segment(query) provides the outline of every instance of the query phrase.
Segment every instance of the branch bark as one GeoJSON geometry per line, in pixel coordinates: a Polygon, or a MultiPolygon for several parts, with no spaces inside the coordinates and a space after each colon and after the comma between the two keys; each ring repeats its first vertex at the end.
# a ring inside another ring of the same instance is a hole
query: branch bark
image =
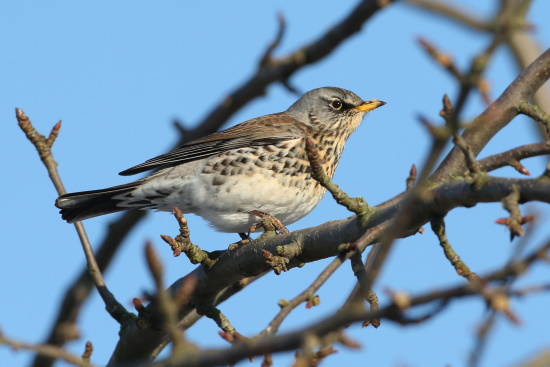
{"type": "MultiPolygon", "coordinates": [[[[517,107],[521,102],[528,101],[550,77],[550,48],[541,55],[520,74],[496,101],[491,104],[484,112],[475,119],[462,135],[466,143],[471,149],[474,156],[477,156],[495,134],[507,125],[517,114],[517,107]]],[[[463,153],[458,147],[454,147],[442,163],[434,173],[430,179],[434,183],[440,183],[449,179],[456,175],[460,175],[466,170],[466,166],[463,153]]]]}
{"type": "MultiPolygon", "coordinates": [[[[338,255],[340,244],[354,242],[366,231],[358,224],[357,217],[345,220],[331,221],[320,226],[296,231],[286,235],[269,237],[257,243],[253,243],[233,251],[222,254],[215,265],[207,271],[202,266],[177,281],[169,289],[174,294],[189,276],[197,280],[196,290],[191,297],[191,301],[178,310],[181,318],[187,315],[200,303],[207,303],[214,299],[218,293],[235,283],[250,276],[256,276],[265,272],[265,259],[261,250],[277,252],[277,246],[288,247],[287,253],[292,254],[287,265],[288,270],[304,263],[311,262],[338,255]]],[[[521,203],[536,200],[550,203],[550,180],[494,178],[490,176],[484,186],[475,190],[470,183],[463,181],[451,181],[431,190],[424,196],[430,198],[425,201],[414,203],[416,210],[405,225],[404,237],[416,233],[416,229],[429,221],[433,217],[443,215],[454,208],[464,206],[469,207],[481,202],[498,202],[510,194],[510,187],[516,185],[521,194],[521,203]]],[[[150,329],[140,330],[134,323],[126,325],[121,333],[121,337],[109,364],[112,366],[120,363],[150,358],[151,354],[166,336],[163,332],[150,329]]],[[[372,228],[391,218],[395,217],[407,199],[406,195],[395,205],[383,208],[377,208],[367,221],[367,227],[372,228]]],[[[152,303],[147,308],[150,313],[157,313],[156,305],[152,303]]]]}
{"type": "MultiPolygon", "coordinates": [[[[308,336],[315,335],[322,336],[353,322],[383,318],[395,321],[400,323],[407,322],[402,305],[395,299],[389,305],[375,310],[367,311],[356,309],[351,309],[346,312],[340,312],[301,330],[261,339],[247,341],[234,345],[230,349],[204,350],[196,354],[186,356],[176,361],[160,361],[152,364],[146,363],[137,365],[142,367],[149,366],[160,367],[177,365],[182,366],[214,366],[235,363],[250,356],[294,349],[303,345],[307,342],[308,336]]],[[[545,259],[550,246],[550,242],[541,246],[531,254],[503,269],[496,271],[481,278],[479,282],[475,282],[442,290],[438,290],[407,298],[407,307],[413,307],[419,305],[433,304],[437,302],[447,304],[451,300],[488,292],[483,284],[521,274],[528,265],[536,261],[545,259]]]]}

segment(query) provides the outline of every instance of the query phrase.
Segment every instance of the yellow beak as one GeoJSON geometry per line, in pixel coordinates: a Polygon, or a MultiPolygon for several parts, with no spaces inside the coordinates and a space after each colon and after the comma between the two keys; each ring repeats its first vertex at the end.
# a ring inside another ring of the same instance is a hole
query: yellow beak
{"type": "Polygon", "coordinates": [[[362,112],[368,112],[382,106],[386,104],[386,102],[384,102],[378,99],[373,99],[366,101],[362,104],[352,109],[362,112]]]}

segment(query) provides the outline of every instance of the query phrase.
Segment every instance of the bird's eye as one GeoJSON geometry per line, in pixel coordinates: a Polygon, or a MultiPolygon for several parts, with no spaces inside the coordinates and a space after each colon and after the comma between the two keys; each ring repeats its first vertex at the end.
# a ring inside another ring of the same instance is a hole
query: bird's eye
{"type": "Polygon", "coordinates": [[[333,100],[329,103],[330,107],[334,109],[335,110],[340,110],[343,106],[343,105],[342,101],[336,99],[334,100],[333,100]]]}

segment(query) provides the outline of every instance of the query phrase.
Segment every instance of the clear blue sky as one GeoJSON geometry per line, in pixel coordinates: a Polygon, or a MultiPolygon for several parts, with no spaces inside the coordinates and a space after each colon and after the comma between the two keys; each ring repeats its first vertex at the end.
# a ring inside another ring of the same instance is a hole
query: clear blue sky
{"type": "MultiPolygon", "coordinates": [[[[63,293],[85,262],[74,228],[61,220],[53,203],[57,196],[34,150],[15,123],[14,107],[23,108],[40,132],[45,133],[61,118],[63,127],[53,150],[67,190],[76,191],[101,188],[129,181],[116,173],[168,150],[179,139],[171,120],[178,119],[191,128],[219,101],[254,72],[260,57],[277,32],[276,13],[281,12],[287,20],[287,34],[276,55],[283,55],[314,39],[349,12],[357,1],[255,1],[230,2],[127,1],[86,3],[67,1],[42,2],[22,1],[4,2],[0,8],[1,29],[0,120],[3,124],[0,146],[4,175],[0,185],[3,193],[2,230],[0,328],[9,336],[32,342],[41,342],[49,329],[63,293]]],[[[436,122],[443,92],[456,97],[456,83],[428,59],[414,41],[422,35],[453,55],[461,68],[489,42],[485,35],[473,32],[398,3],[383,11],[328,58],[295,74],[290,83],[302,91],[329,85],[350,89],[365,99],[380,98],[389,104],[373,112],[349,141],[334,180],[351,195],[364,196],[371,205],[385,201],[403,190],[410,166],[421,162],[429,147],[429,138],[415,118],[421,112],[436,122]]],[[[485,311],[482,300],[471,300],[453,303],[442,315],[420,326],[400,327],[385,321],[378,330],[351,327],[347,333],[364,346],[361,351],[342,350],[327,360],[325,365],[418,366],[464,365],[473,345],[475,330],[485,311]]],[[[152,240],[167,267],[166,279],[171,283],[194,268],[184,258],[173,258],[158,234],[176,235],[177,227],[168,213],[153,213],[129,238],[105,277],[112,292],[129,308],[132,298],[154,288],[144,264],[143,247],[146,240],[152,240]]],[[[428,227],[425,233],[399,242],[376,287],[382,302],[387,299],[383,288],[416,292],[463,283],[446,260],[428,227]]],[[[497,203],[453,211],[447,221],[450,240],[467,264],[481,274],[503,264],[513,249],[505,229],[492,223],[506,214],[497,203]]],[[[276,313],[278,298],[290,299],[306,287],[328,263],[328,259],[275,277],[272,273],[220,307],[241,333],[251,336],[262,330],[276,313]]],[[[485,366],[509,366],[550,345],[548,335],[550,295],[535,295],[512,303],[523,323],[519,328],[500,318],[484,358],[485,366]]],[[[95,350],[92,360],[104,365],[116,344],[118,326],[103,309],[102,303],[95,291],[80,317],[81,339],[68,345],[69,350],[81,355],[86,340],[92,340],[95,350]]],[[[311,310],[298,309],[283,323],[283,331],[299,327],[336,311],[356,281],[347,263],[320,291],[321,305],[311,310]]],[[[297,98],[279,85],[271,86],[264,97],[255,100],[228,122],[227,127],[256,116],[284,110],[297,98]]],[[[535,141],[532,121],[518,117],[482,152],[483,156],[535,141]]],[[[487,75],[496,98],[518,73],[504,48],[499,50],[487,75]]],[[[201,218],[189,216],[193,241],[207,249],[219,249],[236,240],[237,236],[212,232],[201,218]]],[[[327,196],[309,216],[289,228],[295,230],[350,216],[327,196]]],[[[550,45],[550,1],[536,0],[529,18],[538,26],[533,33],[544,49],[550,45]]],[[[226,346],[212,320],[201,320],[187,335],[202,347],[226,346]]],[[[84,222],[92,242],[98,245],[114,215],[84,222]]],[[[32,355],[0,348],[0,366],[28,365],[32,355]]],[[[478,15],[489,14],[497,1],[460,1],[478,15]]],[[[549,269],[539,265],[520,284],[536,284],[549,279],[549,269]]],[[[464,116],[473,117],[484,107],[474,92],[464,116]]],[[[540,203],[523,208],[540,214],[539,224],[549,220],[550,210],[540,203]]],[[[526,167],[535,175],[543,171],[544,159],[525,160],[526,167]]],[[[275,358],[276,366],[290,365],[291,352],[275,358]]],[[[538,245],[549,233],[541,227],[531,241],[538,245]]],[[[518,176],[512,169],[505,168],[496,174],[518,176]]]]}

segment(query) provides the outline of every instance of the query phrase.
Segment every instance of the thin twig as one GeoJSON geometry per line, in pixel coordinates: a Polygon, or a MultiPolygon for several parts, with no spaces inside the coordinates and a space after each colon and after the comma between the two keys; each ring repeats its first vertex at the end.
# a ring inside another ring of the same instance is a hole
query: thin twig
{"type": "Polygon", "coordinates": [[[331,182],[331,179],[324,171],[321,160],[319,156],[319,152],[312,140],[308,137],[306,140],[306,152],[311,168],[311,176],[330,192],[337,203],[345,207],[350,211],[356,214],[360,218],[364,218],[370,214],[372,210],[362,197],[351,198],[337,185],[331,182]]]}
{"type": "Polygon", "coordinates": [[[200,312],[204,312],[205,316],[213,320],[222,331],[218,332],[221,337],[231,343],[241,342],[247,339],[245,336],[238,332],[225,315],[217,308],[213,304],[207,308],[200,311],[200,312]]]}
{"type": "MultiPolygon", "coordinates": [[[[498,47],[504,41],[505,35],[505,31],[496,31],[488,46],[472,60],[469,70],[463,77],[461,85],[455,105],[454,113],[450,119],[453,126],[458,126],[458,117],[462,110],[472,89],[479,86],[482,79],[482,75],[494,53],[498,47]]],[[[485,102],[488,104],[488,98],[484,92],[484,87],[478,88],[484,97],[485,102]]]]}
{"type": "Polygon", "coordinates": [[[265,67],[269,65],[274,61],[273,57],[273,53],[279,46],[283,39],[286,29],[286,22],[284,17],[282,13],[277,14],[278,30],[275,38],[272,42],[266,49],[263,56],[260,58],[259,67],[261,68],[265,67]]]}
{"type": "Polygon", "coordinates": [[[550,115],[541,110],[538,106],[530,104],[526,102],[523,102],[518,105],[518,112],[525,115],[530,117],[536,121],[542,124],[546,130],[547,138],[550,139],[550,115]]]}
{"type": "Polygon", "coordinates": [[[509,165],[515,168],[518,172],[526,175],[530,175],[529,171],[518,162],[523,159],[537,156],[550,154],[550,141],[538,143],[530,144],[517,147],[502,153],[492,155],[478,161],[481,169],[487,172],[509,165]]]}
{"type": "Polygon", "coordinates": [[[513,240],[517,236],[522,236],[524,232],[521,225],[526,222],[522,216],[519,207],[519,203],[521,196],[520,191],[518,187],[512,184],[510,194],[502,200],[502,205],[504,209],[508,211],[510,215],[507,222],[502,224],[506,224],[510,231],[510,240],[513,240]]]}
{"type": "MultiPolygon", "coordinates": [[[[278,301],[281,309],[275,317],[260,334],[262,336],[272,335],[277,333],[281,324],[290,313],[293,310],[302,303],[310,300],[313,294],[317,292],[328,279],[347,259],[360,257],[360,255],[366,247],[375,241],[387,227],[387,223],[368,230],[359,240],[352,244],[340,246],[341,250],[339,255],[331,262],[311,284],[298,295],[290,301],[284,300],[278,301]]],[[[261,365],[269,366],[271,362],[271,354],[266,354],[261,365]]],[[[364,269],[361,263],[361,268],[364,269]]],[[[372,296],[371,299],[374,303],[372,296]]]]}
{"type": "Polygon", "coordinates": [[[512,290],[509,293],[510,296],[515,297],[522,297],[528,295],[539,293],[548,292],[550,291],[550,284],[542,284],[540,285],[528,286],[520,289],[512,290]]]}
{"type": "Polygon", "coordinates": [[[450,244],[447,237],[445,229],[445,223],[442,217],[435,217],[431,222],[432,229],[438,238],[440,245],[442,248],[446,257],[456,270],[457,274],[465,278],[469,281],[476,280],[479,278],[476,273],[472,272],[466,264],[462,260],[455,251],[450,244]]]}
{"type": "Polygon", "coordinates": [[[411,5],[416,6],[433,14],[443,16],[447,19],[453,20],[459,24],[464,25],[470,28],[478,30],[491,32],[495,29],[493,22],[477,18],[472,16],[472,12],[458,8],[446,2],[430,0],[405,0],[405,2],[411,5]]]}
{"type": "Polygon", "coordinates": [[[319,275],[311,284],[298,295],[290,301],[285,301],[281,303],[281,309],[279,312],[268,325],[260,334],[263,336],[275,334],[284,320],[290,313],[294,309],[303,302],[307,301],[310,296],[318,291],[320,288],[337,269],[348,259],[356,254],[360,254],[366,247],[376,241],[387,228],[389,224],[387,222],[370,229],[358,240],[351,244],[340,246],[340,253],[319,275]]]}
{"type": "MultiPolygon", "coordinates": [[[[251,283],[265,275],[265,273],[255,277],[246,278],[227,287],[217,295],[214,301],[214,305],[218,305],[242,290],[251,283]]],[[[202,316],[195,311],[193,311],[181,320],[178,324],[182,331],[187,330],[197,322],[202,316]]],[[[183,291],[184,297],[180,296],[176,296],[176,299],[179,304],[183,304],[182,299],[184,298],[189,299],[192,294],[191,288],[196,287],[196,279],[191,278],[191,282],[189,282],[190,277],[186,277],[186,281],[189,285],[184,284],[182,288],[187,288],[187,290],[183,291]]],[[[169,343],[170,339],[166,338],[155,350],[151,355],[152,359],[156,358],[159,354],[169,343]]]]}
{"type": "Polygon", "coordinates": [[[162,325],[168,334],[174,345],[172,352],[173,354],[183,352],[186,346],[186,342],[183,336],[182,330],[178,328],[178,306],[169,293],[165,291],[163,279],[163,267],[151,244],[147,243],[145,247],[145,256],[149,270],[155,283],[156,293],[155,297],[159,305],[159,310],[162,316],[162,325]]]}
{"type": "MultiPolygon", "coordinates": [[[[357,279],[357,284],[349,295],[341,308],[342,311],[353,305],[357,302],[357,293],[362,289],[363,285],[367,278],[367,275],[371,270],[375,256],[378,252],[381,245],[380,243],[376,243],[371,248],[365,260],[364,264],[358,264],[361,258],[357,256],[352,257],[352,269],[357,279]],[[353,260],[355,257],[357,259],[354,264],[353,260]]],[[[369,304],[370,310],[377,310],[379,305],[377,294],[371,289],[366,291],[365,299],[369,304]]],[[[379,318],[366,320],[362,323],[362,327],[366,327],[372,324],[375,328],[379,327],[381,322],[379,318]]]]}
{"type": "Polygon", "coordinates": [[[179,230],[180,234],[174,238],[166,235],[162,235],[160,236],[171,248],[175,257],[179,256],[183,252],[188,258],[192,264],[201,264],[208,269],[214,265],[216,261],[214,256],[210,253],[201,249],[200,247],[192,243],[190,239],[190,232],[187,220],[183,215],[182,211],[176,207],[173,207],[173,213],[179,225],[179,230]]]}
{"type": "Polygon", "coordinates": [[[455,64],[453,59],[451,55],[442,52],[437,49],[431,42],[424,38],[421,37],[416,40],[428,54],[430,56],[434,59],[434,61],[440,65],[444,68],[460,83],[463,77],[457,66],[455,64]]]}
{"type": "Polygon", "coordinates": [[[0,343],[8,346],[16,350],[22,349],[26,350],[33,351],[39,354],[55,360],[60,359],[72,365],[83,367],[89,367],[93,366],[90,362],[82,357],[70,353],[58,347],[44,344],[35,344],[18,341],[7,337],[2,333],[0,333],[0,343]]]}
{"type": "Polygon", "coordinates": [[[453,143],[461,149],[464,155],[467,167],[469,171],[469,175],[468,179],[471,179],[473,187],[477,189],[481,188],[484,184],[487,177],[488,177],[486,173],[481,170],[479,162],[476,161],[475,157],[470,148],[462,137],[462,136],[455,132],[453,140],[453,143]]]}
{"type": "MultiPolygon", "coordinates": [[[[68,341],[74,340],[78,338],[78,334],[77,323],[81,308],[92,290],[95,288],[86,265],[81,271],[74,281],[67,289],[60,303],[61,305],[50,329],[50,333],[42,344],[57,346],[62,346],[68,341]]],[[[103,272],[106,270],[128,232],[145,217],[147,211],[137,210],[132,211],[127,211],[117,220],[108,225],[108,228],[95,255],[99,268],[103,272]]],[[[44,356],[37,354],[32,363],[32,367],[47,367],[53,364],[53,360],[44,356]]]]}
{"type": "MultiPolygon", "coordinates": [[[[419,38],[418,42],[428,54],[437,63],[447,70],[458,82],[461,85],[468,85],[472,84],[472,86],[476,87],[486,105],[490,105],[491,101],[489,94],[489,82],[480,76],[482,75],[473,77],[472,70],[466,74],[460,72],[453,59],[449,54],[439,51],[431,42],[424,38],[419,38]]],[[[450,119],[455,122],[455,119],[450,119]]],[[[477,64],[474,64],[477,68],[477,64]]]]}
{"type": "MultiPolygon", "coordinates": [[[[525,69],[509,86],[498,99],[494,101],[491,105],[468,126],[463,134],[463,138],[471,149],[474,156],[477,156],[495,134],[507,125],[517,114],[517,105],[523,101],[530,99],[537,90],[547,81],[550,76],[550,49],[547,50],[525,69]]],[[[466,166],[463,155],[459,147],[455,147],[447,156],[434,173],[429,180],[435,183],[445,181],[450,176],[462,173],[466,166]]]]}
{"type": "MultiPolygon", "coordinates": [[[[20,127],[31,143],[35,146],[42,161],[45,166],[52,181],[59,195],[63,194],[66,192],[61,179],[57,170],[57,164],[54,159],[51,149],[59,133],[61,126],[61,120],[54,126],[48,138],[37,132],[27,115],[20,109],[16,107],[16,116],[20,127]]],[[[84,227],[80,221],[74,224],[86,257],[89,273],[94,282],[95,286],[104,302],[107,310],[112,317],[120,323],[122,323],[131,318],[131,314],[119,303],[107,287],[97,263],[90,243],[84,227]]]]}

